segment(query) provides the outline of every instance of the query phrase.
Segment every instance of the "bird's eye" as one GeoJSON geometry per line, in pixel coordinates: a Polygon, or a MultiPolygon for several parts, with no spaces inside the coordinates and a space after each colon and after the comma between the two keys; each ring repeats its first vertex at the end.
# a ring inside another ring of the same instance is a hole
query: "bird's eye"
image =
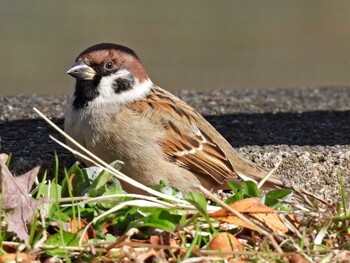
{"type": "Polygon", "coordinates": [[[114,66],[114,63],[112,61],[108,61],[110,62],[107,62],[104,66],[105,69],[108,70],[112,70],[114,66]]]}

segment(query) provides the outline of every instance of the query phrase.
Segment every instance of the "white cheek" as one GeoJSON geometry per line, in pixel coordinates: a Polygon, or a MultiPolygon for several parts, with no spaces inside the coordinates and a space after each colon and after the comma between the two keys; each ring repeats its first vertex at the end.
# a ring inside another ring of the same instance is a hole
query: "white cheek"
{"type": "Polygon", "coordinates": [[[97,88],[99,95],[95,100],[96,101],[100,100],[107,101],[112,100],[110,99],[115,99],[116,95],[114,89],[113,90],[113,85],[116,79],[121,78],[129,78],[131,73],[127,70],[120,70],[115,74],[108,76],[106,76],[101,79],[99,84],[97,88]]]}
{"type": "Polygon", "coordinates": [[[102,78],[97,88],[99,92],[99,96],[92,101],[89,106],[94,107],[102,107],[108,105],[120,106],[137,100],[142,98],[149,92],[153,85],[152,80],[148,79],[140,83],[136,79],[132,88],[128,90],[124,91],[120,93],[116,93],[113,87],[115,80],[121,78],[129,78],[131,73],[127,70],[121,70],[116,74],[102,78]]]}
{"type": "Polygon", "coordinates": [[[135,83],[132,88],[123,92],[119,94],[115,94],[115,102],[119,104],[126,104],[132,102],[133,102],[146,96],[147,94],[151,89],[153,85],[152,80],[148,79],[140,83],[136,80],[135,83]]]}

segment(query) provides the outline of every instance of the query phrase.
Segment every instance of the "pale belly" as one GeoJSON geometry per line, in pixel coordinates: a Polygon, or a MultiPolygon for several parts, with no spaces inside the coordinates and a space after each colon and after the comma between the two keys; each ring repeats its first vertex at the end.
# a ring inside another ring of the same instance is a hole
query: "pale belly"
{"type": "MultiPolygon", "coordinates": [[[[164,136],[164,132],[161,127],[155,125],[137,115],[129,114],[129,116],[124,114],[122,118],[118,115],[114,114],[102,117],[94,118],[83,118],[80,116],[75,116],[65,119],[65,131],[84,147],[107,163],[117,160],[123,161],[124,165],[121,171],[128,176],[145,185],[154,185],[158,184],[162,179],[170,185],[178,188],[185,192],[191,191],[195,190],[194,184],[200,184],[200,182],[194,174],[174,163],[170,162],[163,152],[160,142],[164,136]],[[105,125],[109,122],[112,125],[105,125]]],[[[121,182],[125,190],[129,192],[140,192],[138,189],[131,185],[121,182]]],[[[95,165],[87,160],[81,160],[80,156],[75,156],[88,166],[95,165]]],[[[66,143],[76,149],[78,149],[69,142],[66,143]]]]}

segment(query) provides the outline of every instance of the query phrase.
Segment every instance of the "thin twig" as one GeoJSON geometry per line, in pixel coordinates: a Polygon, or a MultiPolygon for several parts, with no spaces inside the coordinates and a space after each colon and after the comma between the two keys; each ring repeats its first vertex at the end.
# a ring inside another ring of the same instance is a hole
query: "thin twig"
{"type": "Polygon", "coordinates": [[[282,160],[278,162],[274,167],[274,168],[271,169],[261,181],[257,184],[257,188],[260,189],[266,181],[270,178],[273,173],[276,173],[274,172],[278,169],[282,162],[282,160]]]}

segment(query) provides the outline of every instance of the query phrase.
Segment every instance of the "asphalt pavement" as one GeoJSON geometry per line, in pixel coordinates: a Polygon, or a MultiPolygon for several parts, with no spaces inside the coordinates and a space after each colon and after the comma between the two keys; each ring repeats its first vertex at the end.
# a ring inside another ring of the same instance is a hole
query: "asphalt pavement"
{"type": "MultiPolygon", "coordinates": [[[[325,199],[336,201],[340,200],[340,189],[336,173],[342,172],[349,200],[350,194],[350,87],[323,87],[315,88],[301,87],[299,88],[282,88],[255,90],[218,90],[201,92],[191,91],[182,91],[175,93],[180,97],[201,112],[228,140],[242,155],[263,166],[271,167],[281,161],[282,163],[276,173],[296,186],[304,188],[316,194],[325,199]]],[[[67,96],[20,95],[12,97],[0,97],[0,126],[1,152],[12,154],[11,169],[15,174],[19,174],[30,169],[36,165],[40,165],[53,175],[54,163],[54,152],[57,152],[60,162],[60,169],[70,166],[74,161],[74,157],[49,139],[50,134],[62,140],[64,139],[39,117],[31,108],[36,107],[48,116],[57,124],[62,127],[63,123],[64,107],[67,96]]]]}

